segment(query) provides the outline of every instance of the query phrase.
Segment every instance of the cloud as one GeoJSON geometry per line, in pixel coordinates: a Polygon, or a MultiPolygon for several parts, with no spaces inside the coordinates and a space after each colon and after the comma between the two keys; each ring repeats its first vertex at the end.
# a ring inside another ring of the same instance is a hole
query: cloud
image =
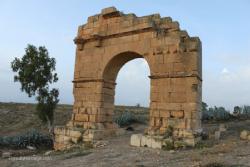
{"type": "Polygon", "coordinates": [[[227,68],[223,68],[222,72],[220,72],[224,75],[229,74],[229,72],[227,68]]]}

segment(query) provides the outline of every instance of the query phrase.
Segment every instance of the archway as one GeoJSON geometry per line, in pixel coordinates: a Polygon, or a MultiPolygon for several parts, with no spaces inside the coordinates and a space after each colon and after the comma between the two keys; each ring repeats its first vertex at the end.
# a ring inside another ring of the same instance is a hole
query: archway
{"type": "Polygon", "coordinates": [[[147,62],[144,58],[137,58],[130,61],[123,65],[123,66],[118,73],[116,80],[115,102],[115,106],[130,106],[135,107],[133,106],[139,107],[139,106],[148,108],[150,103],[150,70],[149,66],[147,62]]]}
{"type": "MultiPolygon", "coordinates": [[[[103,89],[104,94],[103,95],[104,103],[106,104],[104,108],[104,111],[109,111],[108,114],[110,118],[107,119],[112,120],[110,119],[114,118],[115,110],[115,105],[114,107],[115,101],[115,97],[117,94],[117,84],[117,79],[118,75],[121,71],[122,68],[132,61],[138,59],[143,59],[144,61],[147,65],[149,69],[149,66],[147,60],[141,55],[137,53],[129,51],[130,52],[124,52],[119,54],[115,56],[109,61],[104,69],[103,76],[104,80],[109,83],[116,83],[112,86],[107,86],[107,84],[103,85],[104,86],[103,89]]],[[[150,97],[148,97],[149,102],[148,100],[147,106],[149,106],[150,97]]],[[[127,87],[123,87],[127,90],[129,89],[127,87]]],[[[145,84],[147,83],[141,83],[141,85],[145,84]]],[[[136,101],[134,101],[134,106],[136,103],[136,101]]],[[[145,77],[147,77],[151,74],[149,74],[145,77]]],[[[149,114],[147,119],[148,120],[149,118],[149,114]]],[[[129,81],[125,82],[128,83],[129,83],[129,81]]],[[[147,88],[150,90],[150,87],[147,88]]],[[[145,70],[147,70],[146,67],[145,70]]]]}
{"type": "Polygon", "coordinates": [[[147,61],[150,68],[150,77],[151,81],[150,94],[150,122],[148,127],[147,134],[152,136],[157,135],[164,135],[170,126],[173,130],[174,139],[195,143],[195,139],[201,128],[201,84],[202,80],[201,61],[201,43],[198,37],[190,37],[186,31],[180,29],[179,23],[174,21],[169,17],[161,17],[157,14],[142,17],[138,17],[133,14],[125,14],[112,7],[101,10],[101,14],[90,16],[87,23],[79,27],[77,36],[74,40],[77,46],[74,79],[74,96],[75,100],[73,110],[72,118],[66,127],[56,128],[55,132],[56,136],[55,148],[60,149],[71,146],[73,140],[76,143],[96,140],[101,139],[107,136],[119,134],[120,130],[113,122],[112,118],[114,106],[114,98],[115,80],[118,72],[122,65],[135,58],[143,58],[147,61]]]}
{"type": "Polygon", "coordinates": [[[110,116],[109,120],[111,120],[113,116],[113,113],[110,113],[114,111],[114,105],[115,91],[116,79],[121,68],[127,63],[132,60],[139,58],[143,58],[143,56],[135,52],[127,51],[129,52],[124,52],[120,53],[112,58],[107,64],[104,69],[103,74],[103,78],[106,83],[106,84],[103,85],[103,94],[102,94],[104,102],[106,104],[104,107],[104,111],[109,111],[108,114],[110,116]],[[109,86],[107,86],[107,83],[114,83],[113,85],[109,84],[109,86]]]}

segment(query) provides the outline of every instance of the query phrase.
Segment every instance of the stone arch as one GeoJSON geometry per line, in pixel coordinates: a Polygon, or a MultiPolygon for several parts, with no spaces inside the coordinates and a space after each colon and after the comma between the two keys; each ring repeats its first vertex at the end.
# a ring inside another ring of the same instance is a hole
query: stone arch
{"type": "Polygon", "coordinates": [[[103,72],[103,76],[104,80],[108,80],[115,81],[118,73],[122,67],[123,65],[132,60],[138,58],[144,58],[145,60],[148,64],[149,65],[148,61],[143,56],[138,53],[132,51],[128,51],[126,52],[122,52],[115,56],[110,60],[108,62],[105,66],[103,72]]]}
{"type": "Polygon", "coordinates": [[[77,36],[74,41],[77,46],[76,51],[76,58],[73,84],[74,104],[73,109],[72,118],[66,127],[56,128],[55,132],[56,136],[55,148],[60,149],[70,146],[72,142],[65,141],[65,135],[67,140],[72,140],[76,143],[90,141],[94,141],[120,132],[119,128],[113,123],[112,118],[114,107],[114,101],[115,79],[118,72],[122,65],[133,58],[142,57],[147,61],[150,68],[150,122],[147,130],[147,134],[151,135],[164,135],[169,127],[173,127],[173,135],[174,139],[194,144],[196,140],[197,133],[201,132],[201,98],[202,68],[201,43],[198,37],[190,37],[186,31],[180,29],[178,22],[174,21],[169,17],[162,17],[158,14],[140,17],[133,14],[125,14],[112,7],[101,10],[103,11],[99,14],[89,17],[86,24],[79,26],[77,36]]]}

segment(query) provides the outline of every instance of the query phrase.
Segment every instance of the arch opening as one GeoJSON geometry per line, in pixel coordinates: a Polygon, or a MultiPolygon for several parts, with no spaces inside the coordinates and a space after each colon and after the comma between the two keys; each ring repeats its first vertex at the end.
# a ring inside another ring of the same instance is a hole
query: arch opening
{"type": "Polygon", "coordinates": [[[150,81],[149,77],[150,73],[149,67],[145,59],[141,58],[137,58],[130,61],[123,65],[123,66],[118,73],[118,75],[116,79],[115,104],[115,105],[136,106],[140,106],[147,107],[149,106],[150,94],[150,81]]]}
{"type": "Polygon", "coordinates": [[[140,58],[144,58],[143,56],[135,52],[130,52],[130,51],[128,52],[124,52],[119,54],[114,57],[109,61],[104,69],[103,75],[103,79],[109,81],[116,81],[116,80],[118,73],[123,66],[124,65],[128,62],[134,59],[140,58]]]}
{"type": "Polygon", "coordinates": [[[104,81],[103,88],[103,94],[104,110],[105,113],[111,113],[113,114],[108,114],[109,120],[114,119],[115,104],[125,106],[123,105],[135,106],[139,104],[145,107],[149,107],[150,101],[150,80],[148,76],[150,75],[150,70],[149,65],[147,61],[144,57],[137,53],[133,52],[125,52],[115,56],[109,61],[104,69],[103,76],[104,81]],[[132,71],[125,67],[130,65],[132,71]],[[140,71],[143,75],[141,76],[140,71]],[[142,92],[139,94],[140,90],[142,92]],[[128,91],[126,90],[131,89],[128,91]],[[131,96],[136,95],[133,97],[131,96]],[[135,85],[132,84],[137,84],[135,85]]]}

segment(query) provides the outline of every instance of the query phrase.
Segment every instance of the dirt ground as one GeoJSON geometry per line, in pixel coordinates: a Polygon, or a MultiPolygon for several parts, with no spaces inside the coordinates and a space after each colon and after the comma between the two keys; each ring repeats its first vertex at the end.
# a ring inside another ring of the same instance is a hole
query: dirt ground
{"type": "MultiPolygon", "coordinates": [[[[239,137],[240,131],[245,129],[250,130],[250,120],[242,121],[236,121],[225,122],[228,131],[223,132],[220,140],[209,139],[204,141],[199,147],[180,150],[172,150],[168,151],[156,149],[152,149],[144,147],[141,148],[129,146],[131,134],[142,133],[146,126],[146,125],[133,124],[134,131],[129,131],[123,136],[107,139],[102,142],[107,144],[103,147],[85,150],[76,150],[65,152],[53,152],[49,155],[45,154],[48,150],[43,151],[39,150],[0,150],[0,167],[56,167],[71,167],[75,166],[90,167],[193,167],[204,166],[208,164],[215,163],[224,164],[225,167],[250,167],[250,142],[240,140],[239,137]],[[9,158],[2,158],[1,153],[11,152],[12,156],[9,158]]],[[[40,122],[35,113],[35,106],[31,104],[1,103],[0,106],[0,136],[13,135],[26,131],[31,128],[34,128],[46,132],[45,126],[40,122]]],[[[55,121],[57,125],[64,125],[70,119],[72,108],[70,105],[60,105],[57,109],[55,117],[55,121]]],[[[212,133],[219,128],[219,122],[209,123],[203,123],[203,129],[208,132],[212,133]]],[[[146,110],[143,108],[120,107],[116,110],[131,110],[145,114],[146,110]]],[[[209,167],[215,167],[216,165],[212,165],[209,167]]]]}
{"type": "MultiPolygon", "coordinates": [[[[73,154],[73,152],[53,154],[46,156],[42,153],[26,156],[27,158],[33,157],[33,160],[27,159],[26,160],[2,158],[0,160],[1,167],[21,167],[19,166],[28,167],[34,167],[32,166],[41,167],[48,166],[57,167],[71,167],[75,166],[92,167],[162,167],[192,167],[204,166],[211,163],[218,163],[226,165],[224,166],[245,167],[250,166],[250,142],[243,141],[239,139],[239,133],[241,129],[250,129],[250,121],[231,122],[225,123],[228,129],[222,136],[221,140],[217,141],[210,139],[205,142],[205,148],[197,148],[182,150],[175,150],[167,151],[156,149],[132,147],[129,144],[130,137],[132,133],[138,133],[142,132],[146,125],[133,125],[135,131],[129,132],[122,136],[113,138],[103,141],[107,145],[103,147],[87,150],[86,150],[84,154],[73,154]]],[[[218,128],[218,124],[207,124],[203,124],[204,128],[212,131],[218,128]]]]}

